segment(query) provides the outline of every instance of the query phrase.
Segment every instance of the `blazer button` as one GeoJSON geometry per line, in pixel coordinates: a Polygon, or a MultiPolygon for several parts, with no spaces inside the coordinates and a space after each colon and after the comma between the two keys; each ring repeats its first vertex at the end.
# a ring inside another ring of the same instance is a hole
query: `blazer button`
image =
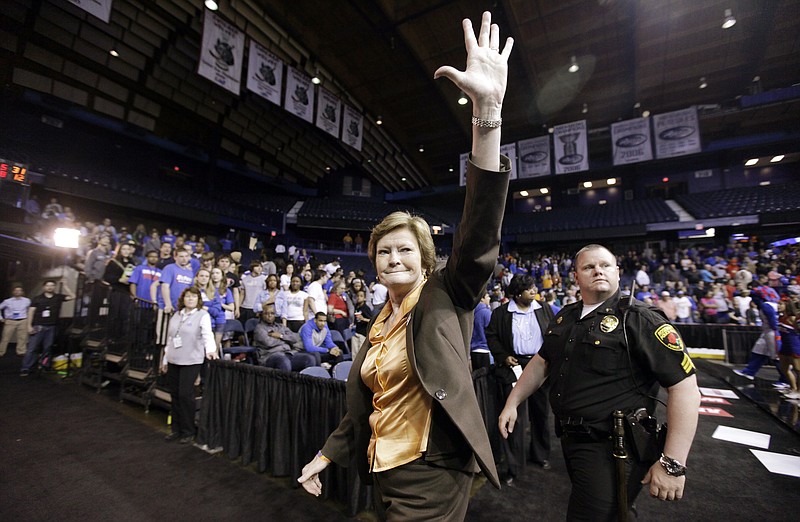
{"type": "Polygon", "coordinates": [[[447,396],[447,392],[443,389],[439,389],[434,393],[435,397],[439,400],[444,400],[447,396]]]}

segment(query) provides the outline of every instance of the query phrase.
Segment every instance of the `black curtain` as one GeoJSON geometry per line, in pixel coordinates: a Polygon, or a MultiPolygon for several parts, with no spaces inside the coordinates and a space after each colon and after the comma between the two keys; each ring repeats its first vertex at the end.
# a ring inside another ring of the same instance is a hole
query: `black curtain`
{"type": "MultiPolygon", "coordinates": [[[[207,367],[203,404],[197,441],[211,448],[221,447],[231,460],[240,458],[244,467],[256,461],[258,470],[279,477],[299,477],[302,468],[319,450],[346,412],[345,383],[334,379],[323,379],[245,364],[226,361],[213,361],[207,367]]],[[[330,466],[322,475],[323,497],[337,500],[347,505],[350,517],[371,506],[371,490],[361,483],[354,462],[348,467],[330,466]]]]}

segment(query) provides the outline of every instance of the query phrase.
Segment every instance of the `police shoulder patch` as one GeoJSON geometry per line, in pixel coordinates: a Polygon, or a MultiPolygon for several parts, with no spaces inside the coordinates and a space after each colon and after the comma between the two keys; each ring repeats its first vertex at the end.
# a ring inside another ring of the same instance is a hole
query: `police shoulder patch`
{"type": "Polygon", "coordinates": [[[655,330],[654,334],[661,344],[670,349],[676,351],[684,351],[685,345],[680,335],[672,324],[667,323],[660,326],[655,330]]]}

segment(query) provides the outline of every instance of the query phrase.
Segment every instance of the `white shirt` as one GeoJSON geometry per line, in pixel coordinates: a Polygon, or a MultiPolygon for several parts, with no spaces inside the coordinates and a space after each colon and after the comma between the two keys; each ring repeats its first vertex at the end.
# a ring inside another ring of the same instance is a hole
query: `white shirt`
{"type": "Polygon", "coordinates": [[[527,311],[520,311],[515,301],[511,300],[508,307],[508,311],[513,314],[512,319],[512,340],[515,353],[521,355],[536,355],[543,344],[543,336],[538,322],[535,315],[535,310],[542,307],[538,302],[533,301],[527,311]]]}
{"type": "Polygon", "coordinates": [[[314,299],[315,303],[315,308],[314,312],[317,313],[322,312],[327,314],[327,298],[325,293],[321,285],[318,281],[313,281],[315,282],[310,283],[307,289],[308,295],[314,299]]]}
{"type": "Polygon", "coordinates": [[[681,319],[689,318],[691,316],[691,312],[692,304],[690,299],[684,295],[676,298],[674,300],[676,304],[677,312],[677,317],[681,319]]]}
{"type": "Polygon", "coordinates": [[[309,296],[306,292],[301,290],[295,293],[288,292],[290,291],[283,292],[283,307],[281,311],[283,317],[289,321],[304,321],[308,318],[303,317],[303,305],[305,301],[309,296]]]}
{"type": "Polygon", "coordinates": [[[372,302],[373,306],[380,305],[386,302],[388,295],[388,290],[385,286],[380,283],[376,283],[372,289],[372,302]]]}

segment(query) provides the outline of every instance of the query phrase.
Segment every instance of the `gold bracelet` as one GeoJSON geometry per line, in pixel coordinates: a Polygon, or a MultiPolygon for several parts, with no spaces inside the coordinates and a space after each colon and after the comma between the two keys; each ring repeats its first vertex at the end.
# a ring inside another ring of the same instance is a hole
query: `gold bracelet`
{"type": "Polygon", "coordinates": [[[321,451],[318,451],[317,455],[316,453],[316,458],[317,458],[328,464],[332,463],[331,462],[331,460],[322,454],[321,451]]]}
{"type": "Polygon", "coordinates": [[[479,127],[486,128],[499,128],[502,124],[502,118],[495,120],[489,120],[483,119],[473,116],[471,121],[472,125],[479,127]]]}

